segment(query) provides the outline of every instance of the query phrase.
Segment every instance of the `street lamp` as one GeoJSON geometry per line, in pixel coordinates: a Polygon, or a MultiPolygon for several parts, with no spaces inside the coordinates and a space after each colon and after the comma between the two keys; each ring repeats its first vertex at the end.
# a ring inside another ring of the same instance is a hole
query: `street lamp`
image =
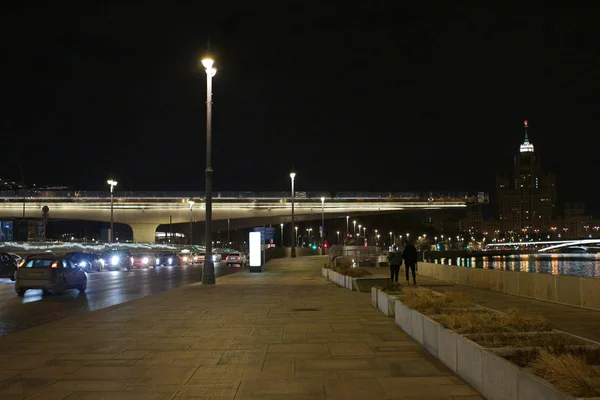
{"type": "Polygon", "coordinates": [[[191,199],[188,199],[188,203],[190,207],[190,215],[189,234],[189,241],[190,247],[193,243],[193,239],[192,241],[193,233],[193,206],[195,203],[196,202],[191,199]]]}
{"type": "Polygon", "coordinates": [[[393,246],[393,232],[390,231],[389,233],[390,239],[390,246],[393,246]]]}
{"type": "Polygon", "coordinates": [[[110,187],[111,210],[110,215],[110,227],[109,242],[111,243],[113,242],[114,228],[114,196],[114,188],[117,184],[117,181],[113,179],[106,180],[110,187]]]}
{"type": "Polygon", "coordinates": [[[366,227],[363,227],[363,234],[365,242],[368,244],[368,240],[366,234],[366,227]]]}
{"type": "Polygon", "coordinates": [[[339,246],[340,243],[340,231],[337,231],[337,240],[339,246]]]}
{"type": "Polygon", "coordinates": [[[212,176],[213,172],[212,167],[212,156],[211,152],[212,138],[212,79],[215,75],[217,71],[213,66],[214,60],[210,58],[204,58],[201,62],[205,69],[207,80],[207,90],[206,94],[207,98],[206,105],[206,158],[205,181],[206,210],[205,213],[205,236],[206,240],[205,247],[205,259],[202,271],[202,284],[211,285],[216,283],[214,271],[214,264],[212,254],[212,176]]]}
{"type": "Polygon", "coordinates": [[[348,236],[349,230],[349,216],[346,216],[346,237],[348,236]]]}
{"type": "Polygon", "coordinates": [[[353,221],[354,229],[354,235],[356,235],[356,220],[353,221]]]}
{"type": "MultiPolygon", "coordinates": [[[[296,172],[291,172],[290,175],[291,180],[292,200],[292,226],[296,225],[295,224],[295,191],[294,189],[296,172]]],[[[291,256],[293,258],[297,257],[296,256],[296,250],[297,232],[297,228],[296,226],[293,232],[294,236],[292,239],[291,256]]]]}
{"type": "Polygon", "coordinates": [[[323,197],[321,197],[322,209],[322,221],[320,234],[321,236],[321,248],[323,248],[324,242],[325,231],[324,230],[324,204],[325,198],[323,197]]]}
{"type": "MultiPolygon", "coordinates": [[[[298,242],[297,241],[297,236],[298,226],[295,226],[294,232],[295,234],[295,240],[293,240],[293,244],[294,243],[298,242]]],[[[292,243],[292,247],[294,247],[294,246],[292,243]]]]}
{"type": "Polygon", "coordinates": [[[281,232],[281,245],[283,249],[284,246],[284,224],[282,223],[280,224],[281,232]]]}

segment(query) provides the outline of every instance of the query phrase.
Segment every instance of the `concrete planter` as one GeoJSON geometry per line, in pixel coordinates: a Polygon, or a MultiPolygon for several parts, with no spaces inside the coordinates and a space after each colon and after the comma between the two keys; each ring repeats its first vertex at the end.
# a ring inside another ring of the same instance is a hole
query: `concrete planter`
{"type": "Polygon", "coordinates": [[[438,352],[437,357],[449,368],[456,373],[458,372],[457,365],[458,356],[457,343],[457,336],[460,336],[452,331],[445,328],[440,325],[438,332],[438,352]]]}
{"type": "Polygon", "coordinates": [[[411,320],[411,337],[416,340],[419,344],[423,345],[424,341],[424,337],[423,330],[424,328],[423,323],[425,316],[419,312],[415,310],[411,309],[411,314],[410,312],[411,320]]]}
{"type": "Polygon", "coordinates": [[[373,307],[378,308],[378,290],[380,290],[375,287],[371,287],[371,300],[373,307]]]}
{"type": "Polygon", "coordinates": [[[380,311],[385,315],[392,318],[395,314],[395,307],[394,303],[400,293],[387,293],[380,289],[376,289],[378,290],[377,295],[378,299],[377,300],[377,306],[380,311]]]}
{"type": "Polygon", "coordinates": [[[447,330],[440,325],[440,324],[424,315],[423,320],[423,345],[430,353],[439,358],[438,352],[439,346],[439,342],[440,330],[447,330]]]}
{"type": "Polygon", "coordinates": [[[400,300],[395,300],[394,304],[395,314],[395,321],[398,326],[406,333],[412,337],[412,321],[411,314],[412,310],[404,305],[400,300]]]}
{"type": "MultiPolygon", "coordinates": [[[[463,336],[457,334],[457,374],[474,388],[481,393],[483,393],[483,382],[482,359],[482,355],[483,347],[475,343],[463,336]]],[[[490,398],[487,400],[495,400],[490,398]]]]}
{"type": "Polygon", "coordinates": [[[345,276],[345,287],[351,291],[353,290],[353,278],[349,276],[345,276]]]}
{"type": "Polygon", "coordinates": [[[323,277],[328,278],[328,274],[330,270],[326,268],[322,268],[321,270],[322,274],[323,277]]]}

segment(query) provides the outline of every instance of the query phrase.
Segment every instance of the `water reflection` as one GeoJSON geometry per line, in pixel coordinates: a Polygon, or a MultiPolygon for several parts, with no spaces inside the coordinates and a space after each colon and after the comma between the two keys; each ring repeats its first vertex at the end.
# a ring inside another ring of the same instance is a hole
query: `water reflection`
{"type": "Polygon", "coordinates": [[[472,268],[496,269],[501,270],[544,273],[556,275],[566,275],[590,277],[596,277],[600,278],[600,254],[547,254],[540,253],[536,254],[521,254],[501,256],[502,255],[455,258],[443,258],[432,261],[437,263],[462,266],[472,268]]]}

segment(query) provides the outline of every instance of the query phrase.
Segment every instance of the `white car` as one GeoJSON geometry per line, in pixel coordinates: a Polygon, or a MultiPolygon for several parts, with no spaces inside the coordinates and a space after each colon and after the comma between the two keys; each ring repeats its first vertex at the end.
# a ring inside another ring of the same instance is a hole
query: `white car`
{"type": "Polygon", "coordinates": [[[247,261],[245,256],[241,253],[229,253],[227,257],[225,263],[226,261],[227,266],[234,265],[240,265],[242,268],[245,267],[247,261]]]}

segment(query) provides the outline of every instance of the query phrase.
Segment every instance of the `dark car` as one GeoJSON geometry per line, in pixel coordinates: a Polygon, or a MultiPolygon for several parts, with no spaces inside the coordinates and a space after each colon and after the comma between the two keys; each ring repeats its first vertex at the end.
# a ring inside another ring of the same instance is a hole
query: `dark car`
{"type": "Polygon", "coordinates": [[[133,262],[133,258],[128,250],[118,249],[113,249],[104,252],[101,257],[104,268],[110,270],[119,270],[123,268],[131,269],[133,262]]]}
{"type": "Polygon", "coordinates": [[[0,252],[0,277],[4,278],[9,277],[12,281],[16,280],[15,275],[17,268],[17,263],[15,259],[9,254],[4,252],[0,252]]]}
{"type": "Polygon", "coordinates": [[[93,253],[83,252],[70,252],[64,255],[68,258],[85,271],[87,272],[94,271],[101,271],[103,268],[103,264],[99,255],[93,253]]]}
{"type": "Polygon", "coordinates": [[[181,261],[179,255],[174,252],[164,252],[158,254],[156,260],[156,266],[163,266],[161,265],[167,266],[180,265],[181,261]]]}
{"type": "Polygon", "coordinates": [[[39,255],[37,256],[31,256],[22,261],[17,271],[15,289],[19,296],[23,296],[27,289],[41,289],[45,291],[55,291],[61,293],[69,289],[76,289],[81,292],[85,292],[87,285],[87,275],[69,259],[63,256],[47,255],[39,255]]]}

